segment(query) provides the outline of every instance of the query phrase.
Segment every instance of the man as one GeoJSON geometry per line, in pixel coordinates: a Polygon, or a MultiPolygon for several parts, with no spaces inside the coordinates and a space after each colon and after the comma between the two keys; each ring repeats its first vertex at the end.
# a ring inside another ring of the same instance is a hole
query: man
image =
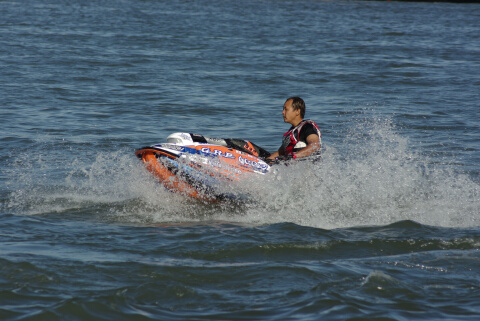
{"type": "Polygon", "coordinates": [[[267,159],[272,161],[291,158],[295,159],[309,156],[320,152],[321,144],[321,133],[316,123],[311,120],[304,120],[305,110],[305,102],[299,97],[290,97],[285,102],[283,106],[283,114],[284,122],[292,125],[292,127],[283,135],[282,146],[275,152],[270,155],[267,159]]]}

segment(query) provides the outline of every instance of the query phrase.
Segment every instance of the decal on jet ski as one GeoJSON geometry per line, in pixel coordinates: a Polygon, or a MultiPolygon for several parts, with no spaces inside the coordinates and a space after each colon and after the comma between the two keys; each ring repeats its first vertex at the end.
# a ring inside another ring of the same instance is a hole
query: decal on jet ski
{"type": "Polygon", "coordinates": [[[218,156],[231,159],[235,159],[235,156],[230,152],[224,152],[220,150],[216,149],[213,150],[213,152],[210,148],[204,147],[201,150],[201,152],[206,154],[213,155],[211,154],[218,156]]]}
{"type": "Polygon", "coordinates": [[[162,149],[167,149],[181,152],[185,152],[185,147],[172,144],[157,144],[152,146],[153,148],[162,149]]]}
{"type": "Polygon", "coordinates": [[[263,171],[267,171],[268,167],[269,166],[265,163],[261,163],[250,160],[241,156],[239,156],[238,160],[242,165],[246,165],[263,171]]]}

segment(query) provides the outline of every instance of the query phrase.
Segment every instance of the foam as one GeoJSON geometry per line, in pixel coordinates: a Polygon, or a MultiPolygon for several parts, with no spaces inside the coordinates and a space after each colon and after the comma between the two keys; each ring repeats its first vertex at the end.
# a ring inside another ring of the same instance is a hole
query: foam
{"type": "MultiPolygon", "coordinates": [[[[329,229],[362,225],[384,225],[403,220],[412,220],[423,224],[450,227],[480,226],[478,215],[480,211],[479,184],[453,166],[430,159],[421,153],[412,151],[406,138],[399,135],[388,119],[378,119],[372,122],[359,122],[352,127],[342,143],[325,149],[322,160],[316,163],[301,162],[288,166],[278,166],[268,174],[250,177],[229,187],[229,193],[233,187],[243,194],[251,195],[249,202],[209,204],[194,200],[189,200],[182,196],[168,191],[149,174],[135,157],[132,150],[126,148],[110,153],[100,152],[88,147],[93,158],[82,157],[71,152],[63,159],[53,158],[46,148],[37,153],[20,155],[11,163],[6,175],[10,177],[8,187],[10,191],[4,210],[17,214],[36,215],[60,214],[67,217],[73,213],[97,219],[123,223],[150,224],[169,222],[200,222],[216,220],[253,224],[271,224],[281,222],[291,222],[302,225],[329,229]]],[[[66,145],[60,145],[54,154],[59,156],[65,148],[73,150],[66,145]]]]}

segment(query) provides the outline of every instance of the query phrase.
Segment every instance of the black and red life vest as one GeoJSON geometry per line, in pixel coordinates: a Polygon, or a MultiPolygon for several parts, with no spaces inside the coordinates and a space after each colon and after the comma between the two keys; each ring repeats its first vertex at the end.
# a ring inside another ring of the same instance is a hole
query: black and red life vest
{"type": "Polygon", "coordinates": [[[311,124],[316,131],[317,136],[318,134],[320,144],[321,146],[321,133],[319,128],[315,122],[311,120],[307,119],[308,120],[303,120],[296,126],[292,128],[283,135],[282,144],[283,150],[285,155],[293,155],[293,153],[299,151],[307,146],[306,137],[304,139],[306,140],[300,140],[300,135],[301,131],[305,124],[311,124]]]}

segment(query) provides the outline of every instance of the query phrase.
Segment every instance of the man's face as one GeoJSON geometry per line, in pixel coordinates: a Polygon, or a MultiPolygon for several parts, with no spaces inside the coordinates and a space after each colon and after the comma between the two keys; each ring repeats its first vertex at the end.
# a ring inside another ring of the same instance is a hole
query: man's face
{"type": "Polygon", "coordinates": [[[292,123],[300,114],[300,109],[294,110],[292,104],[292,100],[287,100],[289,101],[286,101],[283,107],[283,113],[284,122],[287,123],[292,123]]]}

